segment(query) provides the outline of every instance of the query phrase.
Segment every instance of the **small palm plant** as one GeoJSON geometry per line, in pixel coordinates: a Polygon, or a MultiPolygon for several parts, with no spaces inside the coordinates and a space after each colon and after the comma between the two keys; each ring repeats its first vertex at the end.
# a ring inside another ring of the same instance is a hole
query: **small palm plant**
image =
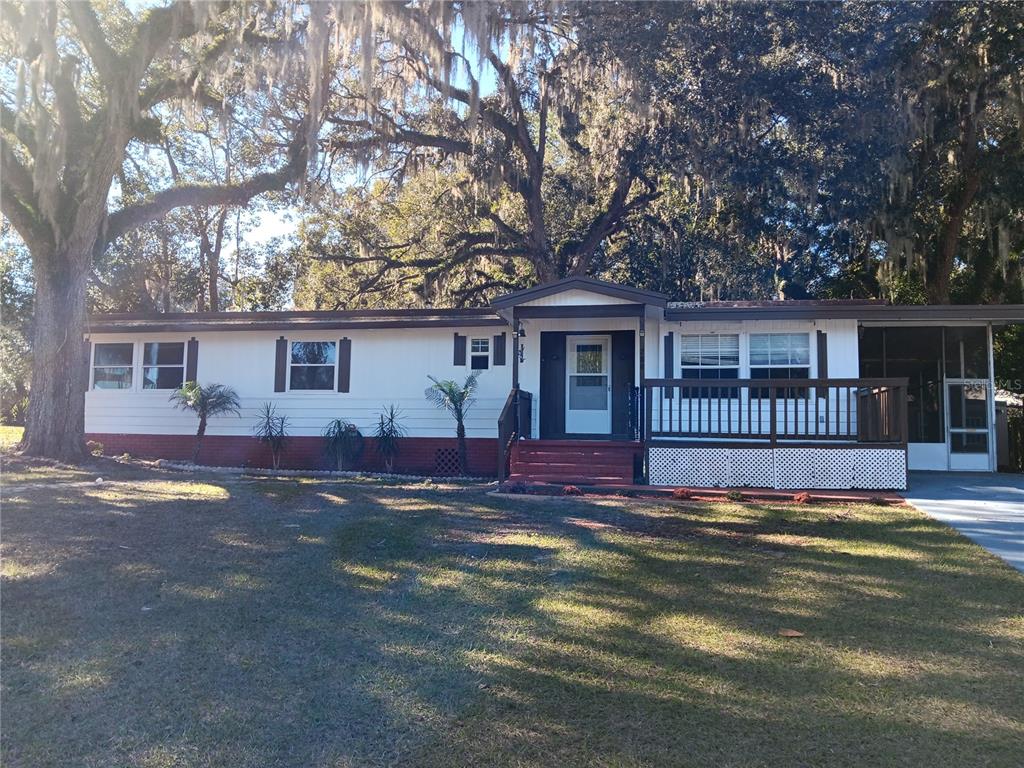
{"type": "Polygon", "coordinates": [[[399,451],[399,441],[407,435],[407,429],[400,423],[401,411],[393,404],[389,404],[380,415],[374,435],[377,451],[382,458],[387,473],[392,473],[395,459],[399,451]]]}
{"type": "Polygon", "coordinates": [[[289,424],[287,416],[277,414],[276,406],[269,402],[262,404],[254,430],[256,438],[270,447],[273,469],[279,469],[281,457],[287,440],[287,432],[289,424]]]}
{"type": "Polygon", "coordinates": [[[459,470],[462,475],[468,475],[467,448],[465,430],[465,418],[475,401],[473,396],[477,387],[479,372],[475,372],[466,378],[465,382],[461,385],[451,380],[439,380],[431,376],[427,376],[433,383],[425,392],[426,398],[437,407],[448,412],[456,420],[456,429],[459,470]]]}
{"type": "Polygon", "coordinates": [[[240,403],[237,393],[230,387],[218,384],[199,385],[196,381],[185,382],[181,388],[172,393],[170,400],[177,408],[195,413],[199,419],[192,459],[192,463],[197,463],[203,438],[205,434],[209,418],[230,413],[239,415],[240,403]]]}
{"type": "Polygon", "coordinates": [[[362,453],[364,440],[363,436],[355,425],[342,419],[334,419],[325,428],[323,434],[326,439],[326,450],[328,455],[334,462],[338,470],[342,471],[349,467],[354,467],[362,453]]]}

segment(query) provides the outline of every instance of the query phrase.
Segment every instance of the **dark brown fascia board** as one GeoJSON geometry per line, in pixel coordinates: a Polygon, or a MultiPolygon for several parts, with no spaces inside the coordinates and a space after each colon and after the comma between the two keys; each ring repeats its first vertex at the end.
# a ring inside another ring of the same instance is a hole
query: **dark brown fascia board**
{"type": "Polygon", "coordinates": [[[574,289],[582,290],[639,303],[663,307],[667,305],[667,296],[659,293],[611,283],[588,277],[571,277],[506,294],[490,302],[493,308],[506,308],[574,289]]]}
{"type": "Polygon", "coordinates": [[[555,306],[518,306],[513,309],[514,317],[518,319],[566,319],[589,318],[638,317],[644,314],[646,307],[642,304],[608,304],[606,305],[577,305],[555,306]]]}
{"type": "Polygon", "coordinates": [[[666,321],[682,321],[788,319],[853,319],[866,322],[902,322],[973,321],[1005,323],[1024,323],[1024,305],[907,305],[903,306],[881,305],[812,305],[786,306],[784,301],[775,306],[749,307],[677,307],[666,309],[666,321]]]}
{"type": "Polygon", "coordinates": [[[254,331],[374,329],[394,329],[484,327],[508,327],[507,321],[489,310],[475,310],[443,311],[434,310],[428,313],[421,310],[321,312],[211,313],[168,313],[161,315],[116,314],[93,316],[89,321],[87,331],[101,333],[220,331],[254,331]]]}
{"type": "Polygon", "coordinates": [[[495,317],[493,310],[487,307],[476,308],[430,308],[331,310],[290,310],[268,311],[185,312],[109,313],[93,315],[92,320],[148,320],[159,321],[184,320],[250,320],[349,319],[401,318],[428,318],[472,316],[495,317]]]}

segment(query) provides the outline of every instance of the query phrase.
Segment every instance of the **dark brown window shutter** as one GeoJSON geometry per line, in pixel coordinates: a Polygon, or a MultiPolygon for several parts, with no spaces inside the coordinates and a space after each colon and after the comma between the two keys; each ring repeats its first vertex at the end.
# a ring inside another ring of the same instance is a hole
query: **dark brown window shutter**
{"type": "Polygon", "coordinates": [[[338,392],[346,393],[350,391],[351,357],[351,339],[347,338],[343,338],[339,340],[338,357],[338,379],[337,388],[338,392]]]}
{"type": "Polygon", "coordinates": [[[276,341],[275,379],[274,392],[282,392],[286,391],[287,360],[288,352],[288,342],[286,338],[282,336],[276,341]]]}
{"type": "Polygon", "coordinates": [[[818,377],[823,379],[828,378],[828,363],[827,340],[827,333],[820,330],[817,333],[817,373],[818,377]]]}
{"type": "Polygon", "coordinates": [[[186,367],[185,376],[185,381],[197,382],[197,370],[198,350],[199,344],[197,338],[193,337],[187,343],[186,367]]]}
{"type": "Polygon", "coordinates": [[[90,387],[91,378],[92,356],[92,343],[88,340],[83,340],[84,370],[85,382],[84,386],[87,391],[90,387]]]}
{"type": "MultiPolygon", "coordinates": [[[[664,338],[664,378],[676,378],[675,374],[674,353],[674,332],[668,332],[664,338]]],[[[671,399],[674,395],[674,388],[665,388],[663,393],[665,398],[671,399]]]]}
{"type": "Polygon", "coordinates": [[[454,345],[453,364],[456,366],[464,366],[466,363],[466,357],[467,337],[456,333],[454,336],[454,345]]]}
{"type": "Polygon", "coordinates": [[[496,366],[506,364],[506,333],[503,333],[493,336],[493,344],[494,348],[493,355],[493,364],[496,366]]]}

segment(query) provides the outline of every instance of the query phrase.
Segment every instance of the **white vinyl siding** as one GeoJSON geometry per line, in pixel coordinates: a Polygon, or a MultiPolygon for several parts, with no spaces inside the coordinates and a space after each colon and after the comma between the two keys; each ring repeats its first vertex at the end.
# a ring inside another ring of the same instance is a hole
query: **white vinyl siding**
{"type": "MultiPolygon", "coordinates": [[[[468,366],[454,367],[451,353],[453,329],[439,328],[343,330],[338,335],[351,338],[350,392],[342,393],[332,390],[294,390],[273,392],[277,337],[284,335],[291,341],[319,342],[329,338],[322,330],[197,332],[200,352],[199,379],[202,384],[219,383],[234,387],[241,400],[241,416],[228,415],[211,419],[207,434],[250,436],[262,403],[274,402],[279,413],[288,416],[292,436],[319,437],[328,422],[338,417],[355,423],[365,435],[371,435],[382,410],[392,402],[403,412],[402,422],[411,437],[455,438],[455,423],[448,414],[429,403],[423,393],[430,384],[427,375],[464,382],[468,366]]],[[[127,391],[89,391],[86,398],[86,430],[91,433],[144,434],[195,434],[196,420],[191,414],[177,410],[168,402],[168,391],[137,388],[127,391]]],[[[511,364],[480,377],[475,402],[465,419],[469,438],[495,438],[497,420],[511,386],[511,364]]],[[[104,333],[91,335],[93,343],[134,342],[140,352],[134,356],[138,365],[143,342],[180,341],[182,336],[170,333],[141,335],[104,333]]],[[[456,329],[469,338],[490,336],[502,330],[501,326],[456,329]]],[[[287,359],[291,369],[291,343],[287,359]]]]}

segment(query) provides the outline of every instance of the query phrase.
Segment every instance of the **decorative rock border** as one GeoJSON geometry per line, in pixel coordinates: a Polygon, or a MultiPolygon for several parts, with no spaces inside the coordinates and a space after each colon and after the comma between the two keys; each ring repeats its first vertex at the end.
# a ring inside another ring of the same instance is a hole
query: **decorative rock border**
{"type": "Polygon", "coordinates": [[[273,477],[351,478],[410,481],[428,481],[436,483],[453,482],[495,483],[494,478],[466,476],[444,477],[437,477],[426,475],[387,473],[377,473],[362,471],[314,470],[296,469],[274,469],[251,467],[226,467],[174,462],[166,459],[158,459],[153,464],[159,468],[185,472],[210,472],[220,474],[243,475],[273,477]]]}

